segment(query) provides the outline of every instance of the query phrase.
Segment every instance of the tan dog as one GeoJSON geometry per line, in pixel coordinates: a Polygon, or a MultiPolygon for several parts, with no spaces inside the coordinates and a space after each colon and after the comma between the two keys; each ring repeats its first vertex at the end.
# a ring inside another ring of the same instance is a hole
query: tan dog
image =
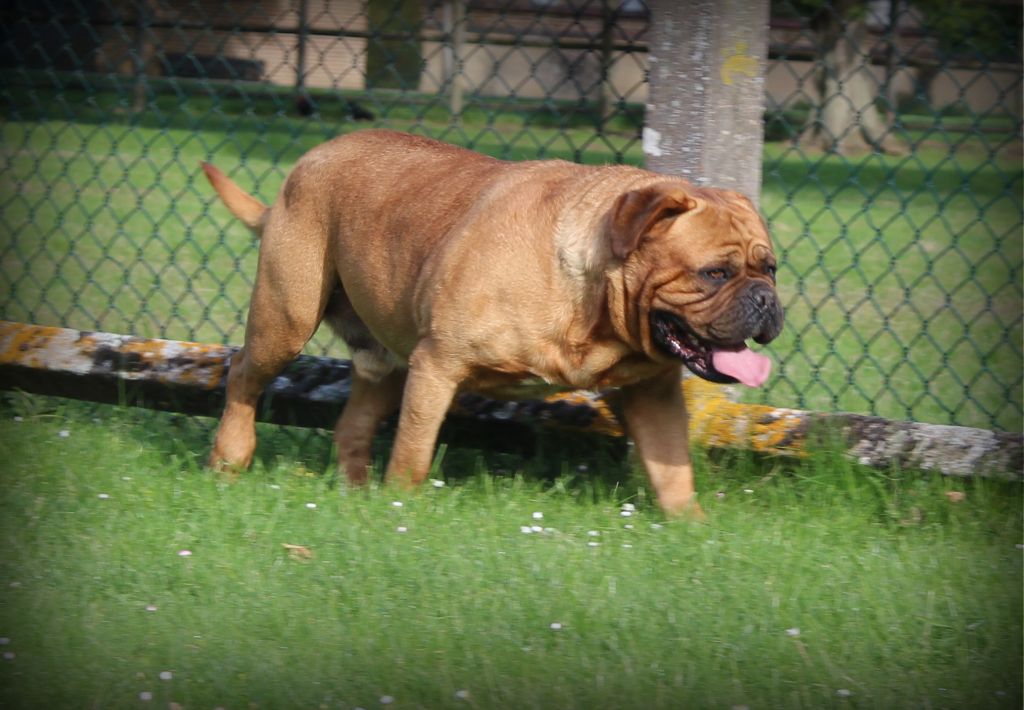
{"type": "Polygon", "coordinates": [[[686,411],[680,388],[681,365],[710,380],[761,385],[771,362],[743,345],[748,338],[766,344],[780,332],[783,317],[774,286],[776,262],[764,224],[748,199],[734,192],[696,188],[684,180],[625,166],[587,167],[561,161],[505,162],[421,137],[375,129],[341,137],[313,149],[296,163],[272,208],[261,204],[209,164],[202,167],[229,210],[263,238],[244,344],[230,367],[225,410],[210,458],[211,466],[248,467],[255,447],[254,408],[266,384],[298,354],[324,318],[348,344],[355,367],[351,395],[335,429],[339,466],[353,484],[366,481],[372,439],[381,421],[401,406],[394,447],[386,473],[387,481],[416,484],[428,475],[438,430],[457,391],[467,390],[512,397],[559,389],[621,388],[623,423],[635,442],[664,511],[698,513],[688,447],[686,411]]]}

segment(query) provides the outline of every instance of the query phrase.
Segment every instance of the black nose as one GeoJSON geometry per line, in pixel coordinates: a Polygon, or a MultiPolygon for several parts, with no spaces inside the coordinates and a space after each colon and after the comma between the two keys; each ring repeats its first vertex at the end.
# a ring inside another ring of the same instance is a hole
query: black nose
{"type": "Polygon", "coordinates": [[[781,306],[774,288],[765,283],[756,283],[749,290],[746,298],[753,339],[760,344],[766,344],[775,339],[781,331],[784,318],[781,306]]]}

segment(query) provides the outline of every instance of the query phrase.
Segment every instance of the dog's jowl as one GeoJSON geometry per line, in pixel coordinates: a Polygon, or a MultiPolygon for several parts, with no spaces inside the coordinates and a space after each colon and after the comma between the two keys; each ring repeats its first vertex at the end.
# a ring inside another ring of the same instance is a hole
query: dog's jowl
{"type": "Polygon", "coordinates": [[[749,200],[736,192],[695,187],[684,180],[625,166],[588,167],[560,161],[505,162],[421,137],[381,130],[353,133],[316,147],[298,161],[272,206],[263,205],[209,164],[203,169],[230,211],[260,236],[260,256],[243,348],[230,366],[226,406],[209,461],[216,467],[248,467],[255,447],[255,404],[265,386],[302,348],[324,319],[348,344],[355,364],[351,395],[335,431],[340,468],[353,483],[365,482],[373,437],[382,419],[399,410],[399,425],[385,478],[396,483],[419,484],[428,474],[438,429],[455,395],[463,389],[514,397],[534,382],[552,388],[620,388],[625,429],[634,440],[663,509],[698,514],[686,432],[686,410],[679,384],[682,366],[708,380],[761,386],[769,375],[770,360],[746,346],[748,340],[765,345],[779,334],[784,319],[775,288],[776,261],[765,225],[749,200]]]}

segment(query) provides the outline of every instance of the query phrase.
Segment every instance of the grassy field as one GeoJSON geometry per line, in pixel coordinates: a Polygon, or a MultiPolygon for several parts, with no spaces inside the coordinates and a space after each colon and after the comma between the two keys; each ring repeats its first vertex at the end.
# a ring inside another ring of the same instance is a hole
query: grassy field
{"type": "MultiPolygon", "coordinates": [[[[904,157],[871,156],[852,159],[801,153],[786,143],[769,143],[766,149],[762,204],[781,254],[780,288],[787,311],[787,330],[769,349],[779,366],[761,398],[772,405],[848,411],[1017,431],[1022,428],[1021,281],[1021,163],[1018,145],[1004,133],[966,133],[949,130],[936,118],[934,130],[907,133],[916,150],[904,157]]],[[[248,232],[234,222],[198,175],[197,162],[210,158],[264,198],[271,201],[292,162],[307,148],[355,125],[350,121],[300,121],[283,114],[279,97],[258,101],[200,96],[160,95],[149,113],[134,118],[102,95],[68,92],[57,107],[22,97],[48,119],[33,114],[0,123],[0,280],[8,284],[0,299],[0,318],[171,338],[240,343],[257,249],[248,232]],[[76,120],[54,120],[63,112],[76,120]]],[[[436,106],[386,105],[388,127],[414,129],[509,159],[556,157],[593,163],[642,161],[639,142],[625,123],[598,137],[592,127],[536,107],[521,112],[472,110],[458,128],[446,122],[436,106]]],[[[330,343],[321,335],[311,349],[322,352],[330,343]]]]}
{"type": "Polygon", "coordinates": [[[0,705],[6,708],[179,707],[668,708],[1019,708],[1021,704],[1022,562],[1021,487],[1016,485],[946,479],[911,471],[872,472],[825,453],[803,462],[758,460],[735,452],[698,456],[699,489],[710,520],[705,524],[666,521],[654,507],[641,476],[611,458],[581,471],[571,459],[506,459],[468,450],[449,451],[443,465],[445,485],[405,494],[382,488],[340,492],[328,474],[329,438],[265,428],[256,468],[233,484],[218,479],[199,465],[210,435],[206,420],[9,396],[0,406],[0,478],[0,705]]]}

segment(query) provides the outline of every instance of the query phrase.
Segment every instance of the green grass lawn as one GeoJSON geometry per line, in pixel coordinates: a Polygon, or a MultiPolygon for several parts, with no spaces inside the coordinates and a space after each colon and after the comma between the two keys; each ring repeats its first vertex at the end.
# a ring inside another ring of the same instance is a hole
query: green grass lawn
{"type": "MultiPolygon", "coordinates": [[[[916,148],[910,156],[844,158],[803,153],[782,142],[766,146],[762,204],[781,255],[780,287],[787,313],[787,329],[769,350],[779,366],[759,400],[772,404],[1019,431],[1022,426],[1022,324],[1021,159],[1010,134],[947,132],[937,119],[933,131],[906,134],[916,148]]],[[[210,159],[266,200],[272,200],[292,162],[305,150],[336,133],[357,127],[349,120],[301,121],[288,117],[282,98],[240,99],[160,94],[149,113],[134,118],[99,94],[67,92],[58,110],[39,98],[21,97],[51,118],[0,122],[0,317],[44,324],[213,342],[240,343],[257,251],[250,234],[227,214],[198,172],[198,161],[210,159]],[[63,112],[76,120],[54,120],[63,112]]],[[[539,105],[503,111],[472,108],[460,126],[452,125],[437,106],[400,103],[375,103],[382,125],[420,131],[509,159],[555,157],[588,162],[643,162],[638,140],[625,122],[598,136],[592,127],[539,105]]],[[[322,353],[331,343],[321,334],[310,349],[322,353]]]]}
{"type": "Polygon", "coordinates": [[[438,472],[447,485],[406,493],[382,488],[338,491],[329,474],[329,438],[264,427],[256,468],[233,484],[222,481],[200,467],[211,434],[206,420],[8,395],[0,407],[0,669],[0,706],[7,708],[157,707],[374,708],[389,704],[399,708],[1017,708],[1021,707],[1022,563],[1021,486],[949,479],[913,471],[871,471],[824,453],[802,462],[755,459],[740,453],[700,454],[697,475],[708,524],[666,521],[653,505],[642,476],[610,458],[582,472],[571,458],[503,459],[468,450],[449,451],[438,472]],[[303,546],[312,556],[289,553],[284,544],[303,546]]]}

